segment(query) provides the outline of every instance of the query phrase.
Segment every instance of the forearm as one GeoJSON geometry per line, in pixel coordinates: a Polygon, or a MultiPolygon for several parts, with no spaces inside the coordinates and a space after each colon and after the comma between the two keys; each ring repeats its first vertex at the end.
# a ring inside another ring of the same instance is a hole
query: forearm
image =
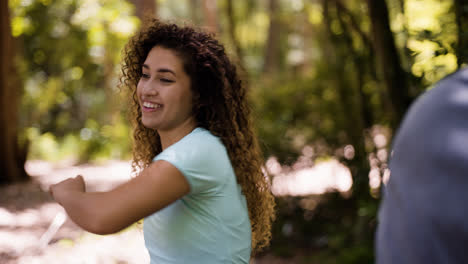
{"type": "Polygon", "coordinates": [[[137,221],[160,210],[180,198],[189,193],[190,187],[187,181],[181,172],[168,162],[159,161],[152,164],[147,168],[138,176],[110,191],[106,192],[98,192],[90,193],[85,191],[85,184],[82,177],[71,178],[51,186],[50,191],[56,201],[64,207],[68,215],[77,225],[90,232],[100,234],[108,234],[117,232],[123,229],[137,221]]]}
{"type": "Polygon", "coordinates": [[[114,200],[111,192],[93,192],[95,193],[78,192],[72,191],[60,196],[59,202],[64,208],[71,219],[80,227],[89,232],[97,234],[109,234],[117,232],[132,223],[123,223],[121,218],[118,215],[118,200],[114,200]]]}

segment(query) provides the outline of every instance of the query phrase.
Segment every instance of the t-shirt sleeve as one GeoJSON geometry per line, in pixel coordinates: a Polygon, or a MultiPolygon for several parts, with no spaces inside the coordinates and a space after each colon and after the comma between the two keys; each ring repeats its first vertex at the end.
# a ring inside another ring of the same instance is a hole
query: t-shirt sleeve
{"type": "Polygon", "coordinates": [[[226,150],[220,141],[213,136],[209,137],[193,137],[189,138],[185,138],[166,149],[154,158],[153,161],[162,160],[169,162],[181,172],[187,180],[190,186],[190,194],[201,193],[213,193],[217,192],[227,179],[228,174],[225,169],[232,169],[226,150]]]}

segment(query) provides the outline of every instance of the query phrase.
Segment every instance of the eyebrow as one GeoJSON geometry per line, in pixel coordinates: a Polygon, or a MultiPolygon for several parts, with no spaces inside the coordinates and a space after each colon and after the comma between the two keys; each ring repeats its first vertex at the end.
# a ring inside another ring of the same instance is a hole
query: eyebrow
{"type": "MultiPolygon", "coordinates": [[[[176,76],[175,72],[170,69],[166,68],[161,68],[157,70],[157,72],[164,73],[171,73],[175,76],[176,76]]],[[[151,68],[148,65],[144,64],[143,63],[142,67],[149,70],[151,68]]]]}

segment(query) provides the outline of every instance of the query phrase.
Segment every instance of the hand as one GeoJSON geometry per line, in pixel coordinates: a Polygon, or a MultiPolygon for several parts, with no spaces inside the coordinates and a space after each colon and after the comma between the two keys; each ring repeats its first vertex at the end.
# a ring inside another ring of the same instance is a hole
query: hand
{"type": "Polygon", "coordinates": [[[82,193],[85,192],[85,183],[83,178],[80,174],[74,178],[69,178],[56,184],[51,185],[49,189],[49,192],[58,203],[60,204],[63,196],[73,192],[78,192],[82,193]]]}

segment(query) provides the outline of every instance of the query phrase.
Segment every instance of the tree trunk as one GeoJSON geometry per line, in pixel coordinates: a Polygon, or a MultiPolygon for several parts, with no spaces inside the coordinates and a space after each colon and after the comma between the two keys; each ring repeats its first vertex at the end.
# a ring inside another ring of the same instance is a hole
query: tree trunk
{"type": "MultiPolygon", "coordinates": [[[[369,195],[369,191],[368,178],[365,172],[368,172],[367,155],[365,148],[364,129],[365,131],[365,111],[371,111],[363,108],[365,102],[362,103],[359,91],[361,83],[354,84],[350,79],[346,78],[347,74],[345,67],[347,61],[351,60],[357,70],[352,74],[363,75],[364,71],[358,63],[356,59],[357,55],[353,48],[349,34],[344,26],[344,21],[341,20],[339,8],[336,8],[337,12],[336,16],[339,23],[342,28],[343,33],[339,35],[334,34],[331,29],[332,18],[330,8],[332,3],[337,3],[326,0],[322,1],[325,28],[328,35],[333,52],[326,55],[330,63],[331,70],[341,77],[335,79],[335,83],[340,104],[343,112],[347,112],[349,117],[346,121],[345,126],[347,133],[349,142],[355,149],[355,157],[348,164],[352,171],[353,183],[353,196],[365,197],[369,195]]],[[[362,76],[358,76],[357,81],[359,82],[362,76]]]]}
{"type": "Polygon", "coordinates": [[[454,4],[456,16],[456,20],[458,28],[458,40],[456,52],[457,58],[458,67],[468,64],[468,0],[454,0],[454,4]]]}
{"type": "MultiPolygon", "coordinates": [[[[369,177],[369,163],[367,159],[367,154],[365,146],[365,131],[373,122],[370,106],[367,102],[362,90],[364,82],[364,76],[368,67],[364,62],[365,58],[353,47],[350,33],[353,26],[346,23],[343,19],[345,16],[342,3],[338,0],[334,1],[322,0],[324,26],[330,42],[321,44],[330,47],[324,48],[330,69],[338,77],[334,80],[341,110],[349,117],[345,120],[344,128],[346,132],[348,141],[355,149],[355,154],[354,158],[348,161],[343,161],[351,171],[353,181],[352,188],[352,196],[345,201],[340,201],[354,212],[350,214],[352,226],[347,227],[349,229],[345,239],[350,246],[363,246],[361,245],[372,243],[375,229],[371,224],[371,217],[358,214],[361,208],[376,205],[378,201],[370,196],[369,177]],[[341,28],[341,33],[337,34],[332,31],[332,23],[336,19],[341,28]],[[351,63],[354,70],[350,71],[345,65],[351,63]],[[351,78],[348,76],[356,76],[351,78]]],[[[351,24],[355,22],[350,21],[351,24]]]]}
{"type": "Polygon", "coordinates": [[[135,13],[140,20],[145,20],[143,19],[147,16],[156,16],[157,14],[157,9],[156,0],[131,0],[135,7],[135,13]]]}
{"type": "Polygon", "coordinates": [[[26,152],[25,148],[20,148],[18,141],[18,101],[20,94],[21,88],[19,84],[14,66],[14,52],[12,44],[13,40],[11,35],[10,24],[8,5],[8,1],[1,1],[0,6],[0,33],[1,37],[0,42],[0,130],[0,144],[3,148],[0,154],[0,184],[6,184],[28,179],[29,178],[24,169],[26,157],[26,152]]]}
{"type": "Polygon", "coordinates": [[[275,72],[278,68],[280,52],[279,53],[280,45],[280,39],[281,25],[278,13],[278,0],[269,0],[269,11],[270,23],[268,33],[268,37],[266,45],[266,51],[264,60],[263,71],[265,73],[271,73],[275,72]]]}
{"type": "Polygon", "coordinates": [[[228,27],[228,31],[232,44],[234,48],[237,59],[237,63],[243,72],[247,71],[246,70],[243,61],[243,52],[241,48],[241,46],[237,38],[235,33],[236,29],[235,17],[233,5],[233,0],[228,0],[227,3],[227,9],[228,27]]]}
{"type": "Polygon", "coordinates": [[[398,126],[411,102],[411,98],[409,96],[409,87],[406,74],[402,68],[392,32],[390,28],[388,9],[385,0],[367,0],[367,4],[371,21],[371,28],[373,39],[374,48],[376,53],[377,65],[385,85],[386,90],[390,96],[393,113],[393,120],[392,125],[394,129],[398,126]]]}
{"type": "Polygon", "coordinates": [[[203,5],[204,23],[204,27],[209,31],[215,34],[219,33],[218,21],[217,12],[217,1],[215,0],[203,0],[203,5]]]}
{"type": "Polygon", "coordinates": [[[372,59],[374,51],[371,42],[359,26],[354,16],[344,5],[341,1],[337,0],[335,1],[337,12],[338,12],[337,17],[340,24],[344,30],[343,39],[346,46],[349,47],[350,52],[349,54],[352,58],[355,65],[358,91],[357,92],[359,99],[357,105],[360,109],[359,113],[362,117],[363,126],[362,128],[361,135],[364,129],[368,129],[374,124],[374,120],[372,108],[370,104],[371,99],[366,94],[364,91],[366,69],[368,69],[372,77],[376,80],[376,75],[372,59]],[[352,38],[350,34],[353,30],[357,33],[365,45],[367,52],[366,54],[361,54],[353,48],[352,38]],[[343,17],[348,17],[350,25],[344,22],[343,17]]]}

